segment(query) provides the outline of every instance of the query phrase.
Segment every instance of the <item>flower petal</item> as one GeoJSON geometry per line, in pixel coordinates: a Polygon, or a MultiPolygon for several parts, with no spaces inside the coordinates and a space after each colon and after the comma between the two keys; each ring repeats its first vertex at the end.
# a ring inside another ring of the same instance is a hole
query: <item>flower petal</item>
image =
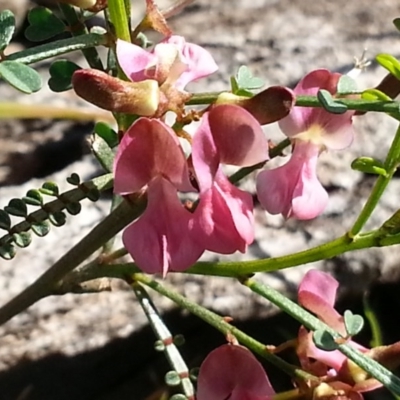
{"type": "Polygon", "coordinates": [[[138,46],[128,42],[118,39],[116,45],[116,53],[118,62],[125,75],[134,82],[137,82],[148,79],[152,79],[152,77],[146,73],[146,69],[150,66],[157,64],[157,56],[148,51],[145,50],[138,46]]]}
{"type": "Polygon", "coordinates": [[[197,261],[205,249],[193,239],[191,227],[192,214],[182,206],[177,196],[176,190],[170,182],[160,176],[150,183],[148,190],[148,203],[146,209],[139,219],[126,228],[123,234],[123,243],[140,269],[147,273],[161,273],[164,277],[169,270],[178,271],[184,271],[197,261]]]}
{"type": "Polygon", "coordinates": [[[216,179],[212,187],[200,192],[200,201],[194,213],[193,227],[196,233],[197,240],[208,250],[223,254],[231,254],[238,250],[244,253],[248,244],[252,243],[254,239],[254,228],[253,205],[252,196],[248,193],[243,191],[232,185],[224,175],[220,169],[216,175],[216,179]]]}
{"type": "Polygon", "coordinates": [[[268,144],[261,127],[257,120],[247,111],[242,107],[235,105],[226,104],[215,106],[208,114],[209,126],[220,158],[220,162],[224,164],[240,166],[251,166],[269,159],[269,151],[268,144]]]}
{"type": "Polygon", "coordinates": [[[161,42],[175,45],[178,49],[183,63],[186,64],[186,70],[181,75],[174,85],[179,89],[182,89],[189,83],[193,81],[212,74],[218,70],[218,67],[210,53],[200,46],[191,43],[187,43],[183,37],[174,35],[161,42]]]}
{"type": "MultiPolygon", "coordinates": [[[[322,108],[300,107],[294,107],[288,116],[279,121],[279,125],[282,131],[289,137],[295,137],[304,140],[309,140],[316,144],[324,145],[329,148],[334,149],[341,149],[350,145],[353,139],[352,118],[355,111],[350,111],[339,115],[330,113],[322,108]]],[[[321,88],[327,90],[333,95],[336,94],[337,84],[341,74],[331,72],[324,69],[320,69],[311,72],[302,79],[294,89],[295,95],[306,95],[315,96],[321,88]]]]}
{"type": "Polygon", "coordinates": [[[346,333],[342,316],[334,309],[336,294],[338,286],[338,282],[328,274],[324,272],[316,270],[311,270],[306,273],[299,286],[298,295],[299,303],[305,308],[318,316],[325,323],[345,336],[346,336],[346,333]]]}
{"type": "Polygon", "coordinates": [[[151,181],[155,176],[163,176],[171,181],[180,190],[190,190],[191,186],[189,180],[188,171],[184,154],[178,139],[172,129],[159,120],[145,118],[141,118],[134,122],[124,135],[119,146],[114,162],[114,189],[115,193],[126,194],[134,192],[139,190],[151,181]]]}
{"type": "Polygon", "coordinates": [[[227,344],[219,347],[210,353],[201,365],[198,380],[197,400],[218,400],[233,399],[237,400],[241,399],[245,400],[268,400],[275,393],[263,368],[250,351],[245,348],[240,346],[227,344]]]}
{"type": "Polygon", "coordinates": [[[318,147],[308,143],[303,143],[297,140],[290,160],[284,165],[275,169],[262,171],[257,178],[257,196],[263,208],[271,214],[277,214],[281,213],[286,218],[292,217],[302,220],[306,220],[314,218],[322,213],[326,206],[328,201],[328,196],[318,179],[316,173],[316,165],[319,151],[318,147]]]}

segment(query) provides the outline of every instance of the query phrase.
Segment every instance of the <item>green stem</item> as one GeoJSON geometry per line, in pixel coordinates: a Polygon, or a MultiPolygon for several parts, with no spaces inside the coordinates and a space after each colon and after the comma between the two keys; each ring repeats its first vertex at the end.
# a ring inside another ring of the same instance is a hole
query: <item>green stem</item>
{"type": "MultiPolygon", "coordinates": [[[[256,170],[262,168],[265,164],[265,162],[248,167],[244,167],[240,169],[229,177],[230,182],[232,183],[236,183],[238,182],[245,177],[256,170]]],[[[280,143],[270,150],[269,155],[270,155],[270,159],[274,158],[282,153],[282,152],[286,147],[290,145],[290,139],[287,138],[280,142],[280,143]]]]}
{"type": "MultiPolygon", "coordinates": [[[[386,236],[382,237],[380,231],[376,231],[358,236],[351,240],[346,235],[334,240],[307,250],[284,256],[266,259],[246,261],[224,262],[198,262],[188,269],[185,273],[211,276],[230,277],[234,277],[238,278],[260,272],[272,272],[331,258],[342,254],[346,252],[373,247],[382,247],[389,246],[400,243],[400,234],[386,236]]],[[[93,263],[80,275],[74,277],[78,282],[103,277],[123,278],[126,276],[140,271],[134,263],[129,263],[106,265],[102,263],[93,263]]]]}
{"type": "Polygon", "coordinates": [[[60,258],[54,265],[47,270],[33,283],[6,304],[0,310],[0,325],[4,323],[16,315],[23,311],[42,298],[52,293],[54,288],[61,279],[97,250],[108,240],[116,234],[135,218],[139,216],[143,210],[144,206],[144,200],[140,198],[134,207],[125,201],[95,227],[77,244],[60,258]]]}
{"type": "MultiPolygon", "coordinates": [[[[400,109],[400,103],[397,101],[389,101],[375,100],[357,99],[341,98],[339,99],[335,99],[335,102],[346,105],[349,110],[354,110],[367,112],[370,111],[392,113],[395,115],[399,115],[400,109]]],[[[205,92],[203,93],[194,93],[191,98],[187,103],[187,105],[207,105],[215,102],[218,97],[222,92],[205,92]]],[[[306,96],[298,95],[296,98],[295,106],[306,107],[323,107],[316,96],[306,96]]]]}
{"type": "Polygon", "coordinates": [[[130,16],[129,16],[127,8],[126,8],[124,0],[108,0],[108,7],[110,19],[114,27],[117,38],[121,39],[128,42],[131,42],[131,38],[129,26],[129,20],[130,16]]]}
{"type": "MultiPolygon", "coordinates": [[[[74,37],[78,37],[89,33],[84,23],[80,19],[77,14],[75,8],[67,4],[59,3],[59,7],[70,27],[70,32],[74,37]]],[[[81,50],[86,59],[90,67],[96,69],[104,71],[104,67],[97,51],[94,47],[86,48],[81,50]]]]}
{"type": "Polygon", "coordinates": [[[147,276],[142,274],[134,274],[133,279],[151,288],[203,320],[221,332],[225,336],[229,334],[234,336],[238,341],[273,364],[292,377],[307,380],[316,380],[319,379],[290,364],[270,352],[266,350],[266,346],[246,334],[242,331],[236,328],[230,324],[222,317],[189,300],[183,296],[179,294],[147,276]]]}
{"type": "Polygon", "coordinates": [[[397,169],[400,156],[400,125],[397,130],[384,164],[384,167],[386,171],[386,175],[380,175],[377,179],[367,201],[353,226],[348,233],[349,237],[352,238],[360,233],[363,227],[370,217],[375,209],[382,195],[397,169]]]}
{"type": "Polygon", "coordinates": [[[92,33],[89,34],[60,40],[38,46],[11,54],[4,58],[6,60],[11,60],[26,64],[31,64],[70,52],[87,49],[96,46],[107,45],[108,41],[107,35],[103,35],[92,33]]]}
{"type": "MultiPolygon", "coordinates": [[[[336,339],[341,339],[340,335],[334,330],[314,316],[276,290],[270,287],[257,282],[250,278],[242,283],[255,293],[265,298],[285,312],[300,322],[310,330],[321,330],[328,331],[336,339]]],[[[341,344],[337,347],[343,354],[376,379],[389,389],[395,393],[400,395],[400,379],[388,370],[374,360],[364,355],[360,352],[347,344],[341,344]]]]}

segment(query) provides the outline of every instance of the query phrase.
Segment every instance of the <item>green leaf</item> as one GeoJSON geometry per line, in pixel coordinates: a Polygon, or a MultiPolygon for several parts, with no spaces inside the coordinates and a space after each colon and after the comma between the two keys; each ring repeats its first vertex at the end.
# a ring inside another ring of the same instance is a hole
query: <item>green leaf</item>
{"type": "Polygon", "coordinates": [[[28,14],[28,21],[30,25],[26,28],[25,34],[26,38],[31,41],[36,42],[44,41],[53,37],[65,31],[66,25],[56,16],[48,8],[42,7],[34,7],[28,14]]]}
{"type": "Polygon", "coordinates": [[[13,13],[9,10],[4,10],[0,12],[0,51],[2,51],[7,47],[11,40],[13,36],[15,29],[15,18],[13,13]]]}
{"type": "Polygon", "coordinates": [[[387,220],[383,223],[379,230],[380,233],[387,235],[395,235],[399,233],[400,233],[400,210],[398,210],[387,220]]]}
{"type": "Polygon", "coordinates": [[[45,182],[39,190],[42,193],[46,195],[57,197],[59,194],[59,189],[57,184],[53,182],[45,182]]]}
{"type": "Polygon", "coordinates": [[[396,28],[396,29],[400,30],[400,18],[395,18],[393,21],[393,23],[396,28]]]}
{"type": "Polygon", "coordinates": [[[91,148],[95,156],[106,172],[112,172],[113,170],[114,157],[114,153],[105,140],[98,135],[94,134],[91,141],[91,148]]]}
{"type": "Polygon", "coordinates": [[[353,314],[350,310],[346,310],[344,313],[344,320],[346,331],[349,336],[353,336],[358,334],[362,329],[364,325],[364,320],[362,316],[361,315],[353,314]]]}
{"type": "Polygon", "coordinates": [[[352,161],[351,168],[354,170],[359,171],[365,173],[378,175],[385,176],[387,175],[387,172],[385,168],[383,163],[371,157],[360,157],[352,161]]]}
{"type": "Polygon", "coordinates": [[[361,94],[362,99],[367,100],[375,100],[388,101],[392,101],[392,98],[387,95],[381,91],[377,89],[368,89],[364,91],[361,94]]]}
{"type": "Polygon", "coordinates": [[[36,206],[41,206],[43,203],[43,199],[39,191],[35,189],[32,189],[27,192],[25,197],[22,198],[22,199],[26,204],[36,206]]]}
{"type": "Polygon", "coordinates": [[[336,114],[342,114],[346,112],[347,110],[347,106],[341,103],[335,101],[332,96],[327,90],[322,89],[317,92],[317,97],[320,102],[325,110],[331,113],[336,114]]]}
{"type": "Polygon", "coordinates": [[[24,93],[30,94],[37,91],[41,89],[42,85],[42,81],[41,77],[35,70],[28,66],[18,62],[14,61],[9,61],[5,60],[5,61],[0,62],[0,74],[2,78],[15,88],[20,91],[24,93]]]}
{"type": "Polygon", "coordinates": [[[6,243],[8,244],[1,245],[0,248],[0,257],[4,258],[2,259],[10,260],[14,258],[16,254],[15,247],[10,243],[6,243]]]}
{"type": "Polygon", "coordinates": [[[376,57],[376,61],[383,67],[386,69],[399,80],[400,80],[400,62],[394,57],[388,54],[378,54],[376,57]]]}
{"type": "Polygon", "coordinates": [[[107,124],[103,122],[99,122],[97,123],[96,123],[94,128],[94,132],[106,142],[110,148],[113,148],[117,146],[119,141],[118,140],[118,134],[107,124]]]}
{"type": "Polygon", "coordinates": [[[56,212],[49,215],[49,220],[54,226],[58,227],[63,226],[66,222],[66,216],[64,212],[60,211],[58,212],[56,212]]]}
{"type": "Polygon", "coordinates": [[[181,383],[181,379],[177,371],[170,371],[166,373],[165,378],[165,383],[169,386],[177,386],[181,383]]]}
{"type": "Polygon", "coordinates": [[[156,340],[154,344],[154,347],[155,351],[161,352],[165,351],[165,347],[166,347],[162,340],[156,340]]]}
{"type": "Polygon", "coordinates": [[[0,209],[0,229],[5,229],[3,230],[9,231],[11,227],[11,220],[9,214],[3,210],[0,209]]]}
{"type": "Polygon", "coordinates": [[[78,174],[74,173],[73,173],[68,177],[66,178],[67,182],[75,186],[79,186],[80,182],[80,178],[78,174]]]}
{"type": "Polygon", "coordinates": [[[24,201],[20,199],[16,198],[10,200],[8,206],[4,207],[4,210],[9,214],[20,217],[24,217],[24,219],[27,215],[27,207],[24,201]]]}
{"type": "Polygon", "coordinates": [[[31,228],[32,230],[37,236],[42,237],[46,236],[49,232],[50,230],[50,226],[48,222],[49,221],[40,221],[42,222],[32,223],[31,228]]]}
{"type": "Polygon", "coordinates": [[[50,77],[48,84],[51,90],[55,92],[61,92],[72,89],[72,77],[73,73],[82,68],[74,63],[70,61],[66,60],[55,60],[51,65],[49,69],[50,77]]]}
{"type": "Polygon", "coordinates": [[[337,93],[340,94],[348,94],[357,93],[359,92],[355,80],[350,77],[350,76],[346,75],[342,75],[339,79],[337,86],[337,93]]]}
{"type": "Polygon", "coordinates": [[[236,78],[239,88],[244,89],[253,90],[260,89],[263,85],[264,87],[264,81],[260,78],[254,77],[251,72],[249,68],[246,66],[241,66],[238,71],[236,77],[236,78]]]}
{"type": "Polygon", "coordinates": [[[336,343],[334,338],[331,333],[325,330],[320,329],[313,332],[313,340],[315,344],[318,348],[322,350],[329,351],[337,350],[338,348],[338,344],[336,343]]]}
{"type": "Polygon", "coordinates": [[[72,215],[76,215],[80,213],[82,208],[81,204],[78,202],[72,202],[74,203],[69,203],[65,206],[68,213],[72,215]]]}
{"type": "Polygon", "coordinates": [[[29,232],[21,232],[19,233],[14,233],[13,236],[14,241],[16,245],[22,248],[28,247],[31,242],[31,236],[29,232]]]}

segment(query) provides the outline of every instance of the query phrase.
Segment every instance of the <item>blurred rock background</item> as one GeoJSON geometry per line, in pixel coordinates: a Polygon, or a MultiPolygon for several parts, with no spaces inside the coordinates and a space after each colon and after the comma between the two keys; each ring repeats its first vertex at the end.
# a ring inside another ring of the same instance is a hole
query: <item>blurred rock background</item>
{"type": "MultiPolygon", "coordinates": [[[[167,367],[164,357],[153,350],[154,339],[131,292],[123,283],[112,282],[113,291],[88,295],[68,295],[42,300],[0,328],[0,400],[92,400],[157,399],[167,367]]],[[[400,34],[390,22],[400,14],[398,3],[389,0],[372,3],[367,0],[352,1],[248,0],[221,1],[197,0],[169,22],[174,32],[208,49],[221,69],[211,77],[192,86],[193,91],[222,90],[228,87],[229,78],[243,63],[270,85],[280,84],[292,86],[306,73],[318,67],[346,73],[352,68],[355,56],[360,57],[365,48],[370,59],[382,51],[400,56],[400,34]]],[[[355,120],[357,136],[352,148],[343,152],[324,154],[319,163],[319,176],[330,194],[330,203],[323,216],[311,222],[284,221],[279,217],[267,215],[257,207],[257,239],[246,255],[234,254],[235,259],[272,257],[298,251],[323,243],[340,235],[351,226],[368,195],[375,178],[351,170],[349,166],[354,158],[362,155],[384,158],[396,127],[396,123],[386,116],[371,114],[355,120]]],[[[23,196],[28,189],[40,187],[44,180],[52,180],[67,188],[65,178],[76,171],[86,180],[101,170],[88,153],[87,139],[94,124],[48,119],[22,120],[1,119],[0,127],[0,207],[4,207],[10,198],[23,196]]],[[[388,313],[398,308],[398,272],[400,249],[393,247],[348,254],[323,262],[275,273],[259,275],[259,279],[293,296],[306,268],[317,267],[330,271],[341,281],[341,307],[362,311],[362,295],[369,290],[372,303],[388,318],[383,321],[387,343],[400,339],[397,329],[398,314],[388,313]]],[[[294,322],[282,315],[271,317],[276,312],[269,304],[252,295],[233,280],[169,274],[167,281],[185,295],[224,315],[231,315],[237,325],[266,343],[277,344],[293,336],[298,328],[294,322]]],[[[84,201],[82,214],[69,218],[66,227],[53,229],[45,238],[35,239],[31,246],[19,251],[13,261],[0,260],[0,304],[4,304],[34,280],[82,237],[108,212],[109,200],[105,198],[94,204],[84,201]]],[[[156,305],[162,310],[173,333],[184,333],[186,341],[183,351],[191,367],[198,366],[208,350],[223,342],[223,338],[196,319],[176,310],[170,302],[155,296],[156,305]]],[[[22,95],[0,82],[1,100],[27,104],[90,107],[70,92],[55,95],[46,87],[34,95],[22,95]]],[[[378,226],[398,208],[399,179],[395,177],[368,227],[378,226]]],[[[18,0],[0,0],[0,9],[13,9],[21,27],[12,44],[14,51],[29,45],[23,36],[26,12],[34,3],[18,0]]],[[[359,80],[360,89],[375,86],[386,73],[373,62],[359,80]]],[[[133,1],[134,20],[139,20],[144,1],[133,1]]],[[[265,129],[268,135],[277,140],[282,137],[276,124],[265,129]]],[[[47,82],[49,61],[35,65],[47,82]]],[[[87,65],[79,53],[69,56],[81,66],[87,65]]],[[[272,369],[272,378],[277,388],[284,383],[272,369]]],[[[243,184],[250,190],[255,190],[250,178],[243,184]]],[[[161,7],[171,6],[172,1],[159,1],[161,7]]],[[[368,328],[361,339],[368,345],[368,328]]],[[[391,398],[381,392],[376,399],[391,398]]],[[[216,255],[206,255],[205,259],[215,259],[216,255]]],[[[36,2],[48,5],[52,2],[36,2]]]]}

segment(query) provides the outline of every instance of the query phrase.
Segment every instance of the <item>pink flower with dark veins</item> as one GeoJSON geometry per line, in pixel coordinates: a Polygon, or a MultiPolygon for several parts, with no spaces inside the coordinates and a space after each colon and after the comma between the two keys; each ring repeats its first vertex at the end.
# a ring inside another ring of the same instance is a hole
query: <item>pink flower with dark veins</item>
{"type": "Polygon", "coordinates": [[[237,345],[226,344],[221,346],[214,350],[209,354],[201,365],[198,378],[197,393],[196,400],[271,400],[275,393],[262,366],[247,348],[237,345]]]}
{"type": "MultiPolygon", "coordinates": [[[[279,125],[284,134],[291,138],[294,149],[290,160],[281,167],[261,172],[257,178],[257,187],[258,199],[265,210],[273,214],[281,213],[285,218],[294,217],[298,219],[311,219],[321,214],[327,205],[328,195],[318,180],[316,172],[317,159],[320,153],[325,150],[340,150],[348,147],[352,143],[354,135],[352,124],[353,111],[348,111],[342,114],[333,114],[320,107],[318,108],[302,107],[294,106],[288,116],[279,121],[279,125]]],[[[341,75],[324,69],[313,71],[304,77],[293,90],[296,95],[307,95],[314,96],[322,89],[327,90],[333,97],[336,93],[338,81],[341,75]]]]}

